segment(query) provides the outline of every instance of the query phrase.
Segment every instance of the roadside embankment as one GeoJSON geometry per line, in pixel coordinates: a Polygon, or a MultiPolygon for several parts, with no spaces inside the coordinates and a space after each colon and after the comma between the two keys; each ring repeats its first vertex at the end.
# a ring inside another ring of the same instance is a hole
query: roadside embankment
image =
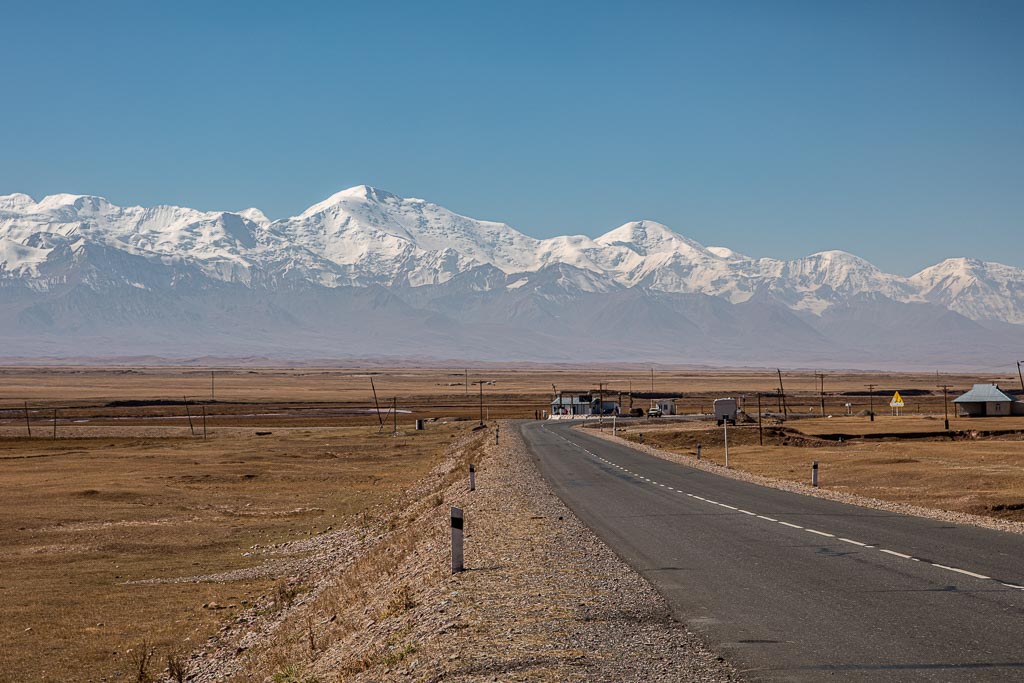
{"type": "Polygon", "coordinates": [[[429,681],[724,681],[738,678],[732,669],[671,617],[667,605],[654,589],[584,527],[546,486],[512,424],[501,424],[501,445],[494,444],[494,431],[478,432],[453,443],[443,463],[406,496],[405,503],[371,528],[327,534],[307,542],[323,546],[313,550],[305,569],[282,577],[276,594],[263,599],[251,613],[236,620],[189,661],[191,680],[303,682],[406,680],[429,681]],[[466,511],[465,572],[451,576],[449,565],[449,508],[453,505],[466,511]],[[477,491],[468,491],[467,469],[475,463],[477,491]]]}

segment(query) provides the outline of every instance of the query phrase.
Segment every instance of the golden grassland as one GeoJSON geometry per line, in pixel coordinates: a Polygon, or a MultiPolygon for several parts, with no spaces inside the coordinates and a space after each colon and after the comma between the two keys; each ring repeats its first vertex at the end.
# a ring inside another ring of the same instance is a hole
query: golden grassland
{"type": "MultiPolygon", "coordinates": [[[[229,581],[144,582],[222,574],[259,565],[248,549],[360,524],[366,513],[385,505],[429,471],[449,444],[483,418],[530,418],[548,406],[554,384],[558,389],[588,391],[602,384],[629,409],[629,392],[651,392],[650,371],[576,368],[471,369],[471,386],[462,368],[362,369],[216,368],[212,390],[210,368],[0,367],[0,485],[0,598],[5,618],[0,621],[0,680],[128,680],[134,654],[144,641],[162,652],[192,650],[247,605],[274,589],[274,576],[241,573],[229,581]],[[398,436],[391,436],[393,414],[385,413],[381,430],[374,405],[386,409],[396,397],[398,436]],[[426,431],[413,430],[415,419],[428,419],[426,431]]],[[[1024,501],[1024,442],[1010,438],[950,441],[941,439],[943,399],[935,384],[952,384],[951,397],[978,381],[997,381],[1010,388],[1014,378],[899,374],[829,373],[826,377],[826,419],[792,419],[785,424],[807,436],[772,437],[762,449],[751,425],[733,429],[730,465],[768,476],[805,481],[811,460],[822,461],[822,484],[884,499],[1020,518],[1013,506],[1024,501]],[[848,410],[863,411],[872,400],[881,415],[893,390],[932,392],[922,396],[908,395],[904,418],[838,417],[848,410]],[[936,439],[819,441],[814,435],[933,431],[936,439]],[[866,384],[879,385],[873,399],[866,394],[866,384]]],[[[752,411],[760,391],[764,410],[775,410],[778,377],[771,371],[655,370],[654,393],[678,393],[682,412],[707,412],[716,396],[735,395],[752,411]]],[[[648,442],[684,453],[703,442],[705,457],[721,459],[720,430],[706,422],[682,423],[663,420],[626,427],[627,437],[643,430],[648,442]]],[[[820,413],[817,381],[811,371],[784,373],[788,409],[794,416],[820,413]]],[[[954,420],[957,430],[1024,427],[1022,419],[954,420]]],[[[637,397],[632,404],[646,408],[649,400],[637,397]]]]}
{"type": "Polygon", "coordinates": [[[470,423],[431,424],[428,430],[379,435],[375,426],[295,428],[255,437],[252,429],[220,427],[206,440],[179,435],[0,440],[0,477],[4,490],[0,536],[0,595],[5,617],[0,623],[0,680],[97,680],[104,676],[128,680],[133,655],[145,642],[162,653],[200,646],[218,625],[273,588],[274,576],[248,576],[224,582],[134,583],[139,581],[216,575],[256,566],[265,560],[244,555],[251,548],[320,533],[333,526],[353,525],[353,517],[389,500],[428,471],[446,445],[470,423]]]}

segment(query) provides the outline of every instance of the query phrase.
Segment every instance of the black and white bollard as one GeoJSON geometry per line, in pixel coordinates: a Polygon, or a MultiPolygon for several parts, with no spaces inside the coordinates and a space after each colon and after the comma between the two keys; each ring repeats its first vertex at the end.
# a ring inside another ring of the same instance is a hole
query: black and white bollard
{"type": "Polygon", "coordinates": [[[702,446],[701,444],[697,444],[696,451],[696,459],[700,461],[701,457],[702,446]]]}
{"type": "Polygon", "coordinates": [[[463,540],[464,515],[462,509],[451,507],[451,567],[453,575],[464,570],[463,540]]]}
{"type": "Polygon", "coordinates": [[[499,439],[500,427],[496,425],[495,428],[495,442],[496,446],[499,442],[499,439]]]}
{"type": "Polygon", "coordinates": [[[812,461],[812,479],[811,483],[812,487],[818,487],[818,477],[819,465],[818,461],[812,461]]]}
{"type": "Polygon", "coordinates": [[[644,441],[643,433],[639,433],[638,436],[639,443],[643,445],[644,441]]]}
{"type": "Polygon", "coordinates": [[[469,464],[469,482],[470,480],[469,489],[471,491],[475,491],[475,468],[473,464],[469,464]]]}

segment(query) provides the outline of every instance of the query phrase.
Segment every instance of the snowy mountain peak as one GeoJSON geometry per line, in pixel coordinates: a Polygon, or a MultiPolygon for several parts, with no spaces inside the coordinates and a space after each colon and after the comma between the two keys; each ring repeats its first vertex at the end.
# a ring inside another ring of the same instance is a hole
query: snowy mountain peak
{"type": "Polygon", "coordinates": [[[715,256],[702,245],[675,232],[662,224],[648,220],[641,220],[627,223],[595,239],[596,243],[606,246],[623,246],[641,255],[669,252],[691,252],[703,255],[715,256]]]}
{"type": "Polygon", "coordinates": [[[259,209],[251,207],[240,211],[239,210],[238,215],[260,226],[268,226],[272,221],[259,209]]]}
{"type": "Polygon", "coordinates": [[[713,254],[723,259],[730,260],[749,260],[750,257],[726,247],[713,246],[709,246],[705,248],[713,254]]]}
{"type": "Polygon", "coordinates": [[[749,257],[725,247],[706,247],[652,220],[631,221],[595,239],[582,235],[535,239],[501,222],[475,220],[421,199],[407,199],[365,184],[337,192],[294,217],[272,222],[256,207],[234,212],[206,212],[178,206],[120,207],[92,195],[55,194],[38,201],[25,194],[0,195],[0,288],[13,283],[42,291],[84,281],[94,288],[118,283],[143,288],[236,284],[248,288],[374,286],[411,288],[442,284],[473,271],[491,273],[472,286],[562,297],[569,291],[599,292],[635,289],[640,292],[708,295],[732,302],[771,300],[803,313],[821,315],[834,305],[870,294],[898,302],[931,302],[974,319],[1024,323],[1024,270],[973,259],[949,259],[910,278],[884,273],[867,261],[843,250],[824,251],[791,260],[749,257]],[[503,282],[496,272],[515,279],[503,282]]]}
{"type": "Polygon", "coordinates": [[[8,195],[0,195],[0,211],[14,211],[25,212],[35,205],[35,201],[31,196],[21,193],[15,193],[8,195]]]}
{"type": "Polygon", "coordinates": [[[398,201],[421,201],[419,200],[406,200],[389,192],[366,185],[358,185],[335,193],[322,201],[311,206],[299,215],[299,218],[308,218],[320,213],[336,211],[341,207],[352,204],[369,203],[380,203],[398,201]]]}

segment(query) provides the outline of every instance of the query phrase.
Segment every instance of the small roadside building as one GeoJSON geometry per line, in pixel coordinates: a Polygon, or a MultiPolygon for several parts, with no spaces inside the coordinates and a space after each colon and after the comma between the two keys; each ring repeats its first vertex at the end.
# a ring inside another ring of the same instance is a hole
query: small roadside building
{"type": "Polygon", "coordinates": [[[974,384],[972,389],[954,400],[954,404],[957,406],[959,415],[969,417],[980,417],[1024,415],[1024,404],[1001,390],[994,384],[974,384]]]}
{"type": "Polygon", "coordinates": [[[588,393],[576,393],[560,392],[558,396],[551,402],[550,415],[555,416],[565,416],[588,415],[594,414],[593,407],[594,397],[588,393]]]}
{"type": "Polygon", "coordinates": [[[677,415],[675,401],[671,399],[660,399],[655,402],[657,407],[662,413],[662,415],[677,415]]]}
{"type": "Polygon", "coordinates": [[[619,415],[619,405],[616,401],[602,400],[590,393],[560,392],[558,396],[551,402],[549,415],[554,416],[577,416],[600,415],[619,415]]]}

